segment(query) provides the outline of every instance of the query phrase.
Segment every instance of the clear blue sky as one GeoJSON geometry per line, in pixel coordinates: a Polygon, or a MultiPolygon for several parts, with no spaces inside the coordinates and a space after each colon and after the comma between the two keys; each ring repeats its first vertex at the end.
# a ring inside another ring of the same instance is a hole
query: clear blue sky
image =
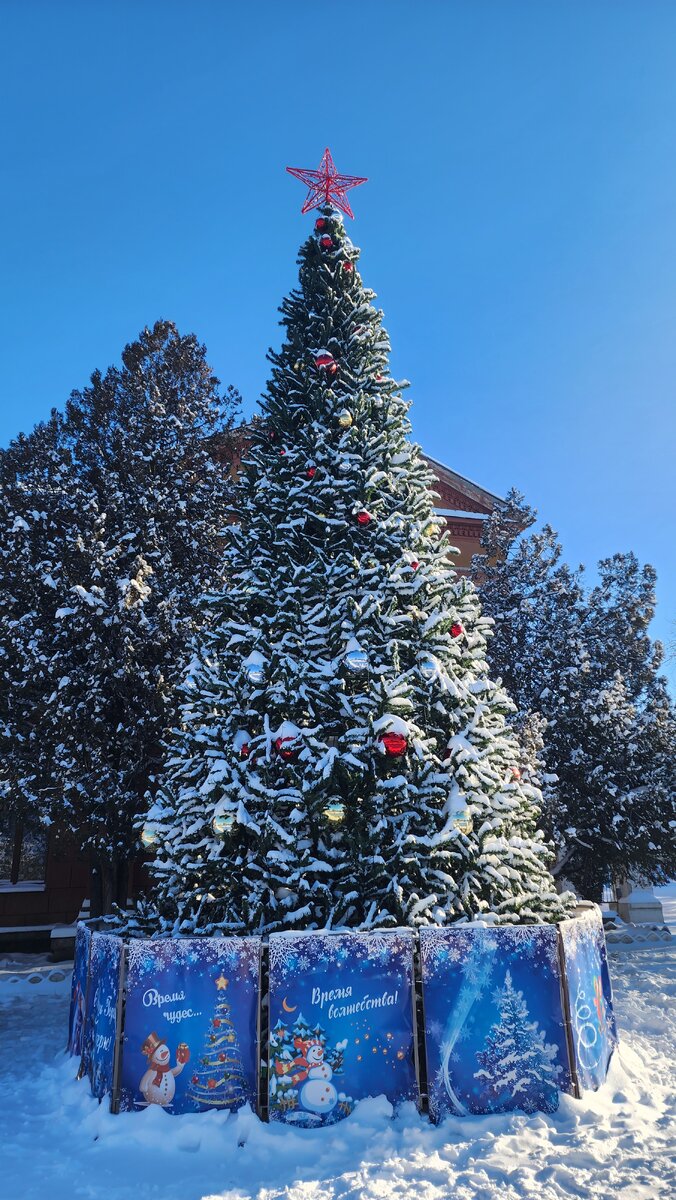
{"type": "Polygon", "coordinates": [[[515,483],[562,535],[568,560],[587,562],[629,548],[658,568],[660,605],[654,633],[673,635],[676,581],[673,551],[676,364],[676,4],[671,0],[409,0],[209,2],[205,0],[0,0],[0,286],[2,290],[0,444],[46,415],[98,367],[105,368],[143,325],[165,316],[204,339],[217,375],[241,388],[249,412],[265,383],[267,346],[278,343],[277,306],[296,278],[295,254],[311,223],[300,215],[303,187],[284,172],[286,164],[316,167],[327,143],[341,171],[370,176],[369,184],[353,192],[352,238],[362,247],[363,277],[377,290],[393,345],[393,371],[411,380],[415,437],[436,457],[499,494],[515,483]]]}

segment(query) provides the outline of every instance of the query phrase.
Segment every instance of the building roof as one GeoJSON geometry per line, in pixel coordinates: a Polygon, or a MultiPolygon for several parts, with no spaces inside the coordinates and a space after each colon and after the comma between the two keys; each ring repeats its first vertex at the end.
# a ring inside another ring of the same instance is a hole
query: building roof
{"type": "Polygon", "coordinates": [[[463,516],[467,519],[475,519],[482,520],[504,504],[504,499],[454,471],[442,463],[423,452],[423,457],[436,477],[437,483],[435,487],[440,502],[436,509],[440,514],[448,517],[463,516]]]}

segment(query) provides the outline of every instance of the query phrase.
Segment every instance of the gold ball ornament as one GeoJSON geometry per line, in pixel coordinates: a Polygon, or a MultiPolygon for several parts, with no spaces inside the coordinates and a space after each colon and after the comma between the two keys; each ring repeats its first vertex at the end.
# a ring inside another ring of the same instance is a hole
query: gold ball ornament
{"type": "Polygon", "coordinates": [[[141,831],[140,838],[142,844],[144,848],[149,849],[156,844],[159,838],[159,832],[156,826],[150,824],[146,824],[141,831]]]}
{"type": "Polygon", "coordinates": [[[328,804],[324,811],[324,814],[327,820],[332,824],[340,824],[344,820],[345,814],[344,806],[338,802],[333,802],[328,804]]]}
{"type": "Polygon", "coordinates": [[[351,413],[347,409],[343,409],[338,415],[338,424],[340,428],[347,429],[351,427],[353,423],[353,418],[351,413]]]}

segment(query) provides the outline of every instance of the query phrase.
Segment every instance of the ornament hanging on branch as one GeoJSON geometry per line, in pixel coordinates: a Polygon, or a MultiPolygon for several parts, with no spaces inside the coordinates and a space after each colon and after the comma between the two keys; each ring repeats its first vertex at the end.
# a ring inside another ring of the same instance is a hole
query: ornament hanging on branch
{"type": "Polygon", "coordinates": [[[219,813],[214,815],[212,822],[212,828],[216,836],[223,837],[233,830],[235,822],[235,817],[233,813],[219,813]]]}
{"type": "Polygon", "coordinates": [[[294,737],[278,737],[275,741],[275,748],[282,759],[287,762],[292,762],[298,759],[300,752],[300,747],[298,746],[294,737]]]}
{"type": "Polygon", "coordinates": [[[419,660],[418,665],[421,675],[427,680],[431,680],[437,675],[439,668],[437,660],[430,655],[425,655],[419,660]]]}
{"type": "Polygon", "coordinates": [[[321,351],[315,358],[315,364],[317,368],[324,371],[329,375],[335,375],[337,371],[337,364],[332,353],[325,351],[321,351]]]}
{"type": "Polygon", "coordinates": [[[286,762],[295,762],[299,757],[302,749],[301,730],[293,722],[284,721],[277,731],[277,735],[274,744],[278,755],[286,762]]]}
{"type": "Polygon", "coordinates": [[[402,757],[406,752],[408,748],[407,738],[401,733],[392,732],[388,732],[381,735],[379,740],[387,757],[396,758],[402,757]]]}
{"type": "Polygon", "coordinates": [[[318,217],[315,222],[315,230],[319,232],[323,231],[328,225],[328,221],[322,217],[318,217]]]}
{"type": "Polygon", "coordinates": [[[306,471],[306,475],[308,479],[312,480],[315,476],[316,472],[316,467],[312,466],[309,466],[306,471]]]}
{"type": "Polygon", "coordinates": [[[329,823],[336,825],[342,823],[345,817],[345,808],[342,803],[335,801],[329,803],[324,810],[324,814],[329,823]]]}
{"type": "Polygon", "coordinates": [[[146,823],[143,828],[140,835],[141,842],[145,849],[149,849],[155,845],[156,845],[159,840],[159,831],[156,825],[150,823],[146,823]]]}
{"type": "Polygon", "coordinates": [[[365,527],[371,524],[373,519],[371,514],[366,510],[362,510],[356,514],[356,519],[359,525],[365,527]]]}
{"type": "Polygon", "coordinates": [[[455,639],[461,636],[464,631],[461,622],[455,622],[451,625],[450,630],[451,636],[455,639]]]}
{"type": "Polygon", "coordinates": [[[240,758],[245,759],[249,757],[251,736],[247,730],[241,729],[236,732],[233,740],[233,748],[240,758]]]}
{"type": "Polygon", "coordinates": [[[355,674],[359,674],[368,670],[369,664],[368,656],[356,639],[350,639],[347,644],[344,656],[344,661],[349,670],[355,674]]]}
{"type": "Polygon", "coordinates": [[[320,244],[322,248],[327,250],[332,248],[334,244],[332,239],[330,235],[325,235],[320,238],[320,244]]]}
{"type": "Polygon", "coordinates": [[[343,263],[343,272],[348,274],[354,272],[354,266],[351,261],[347,261],[343,263]]]}
{"type": "Polygon", "coordinates": [[[462,833],[466,835],[470,833],[473,827],[471,816],[468,806],[467,798],[463,795],[458,793],[452,797],[451,804],[451,819],[453,826],[462,833]]]}
{"type": "Polygon", "coordinates": [[[243,663],[243,668],[250,684],[258,684],[263,682],[265,678],[265,660],[262,654],[257,651],[252,651],[248,657],[243,663]]]}
{"type": "Polygon", "coordinates": [[[353,418],[351,413],[347,409],[343,409],[338,414],[337,421],[338,419],[338,425],[343,429],[349,429],[353,423],[353,418]]]}

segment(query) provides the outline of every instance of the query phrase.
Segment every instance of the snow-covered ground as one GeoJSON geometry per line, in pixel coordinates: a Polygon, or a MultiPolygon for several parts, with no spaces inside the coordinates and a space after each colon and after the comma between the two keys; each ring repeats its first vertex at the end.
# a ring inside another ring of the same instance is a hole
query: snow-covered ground
{"type": "MultiPolygon", "coordinates": [[[[605,1087],[579,1101],[566,1098],[555,1116],[503,1116],[447,1120],[435,1129],[410,1106],[394,1119],[384,1098],[364,1102],[347,1122],[324,1130],[306,1131],[263,1125],[250,1111],[231,1117],[216,1113],[173,1118],[154,1105],[142,1112],[113,1117],[88,1094],[88,1083],[74,1081],[74,1062],[63,1055],[68,1005],[68,980],[28,982],[31,970],[24,966],[23,982],[13,983],[0,972],[0,1193],[5,1200],[274,1200],[494,1200],[581,1200],[659,1200],[676,1197],[676,938],[673,945],[611,952],[610,957],[622,1044],[605,1087]]],[[[668,897],[676,911],[676,887],[668,897]]]]}

